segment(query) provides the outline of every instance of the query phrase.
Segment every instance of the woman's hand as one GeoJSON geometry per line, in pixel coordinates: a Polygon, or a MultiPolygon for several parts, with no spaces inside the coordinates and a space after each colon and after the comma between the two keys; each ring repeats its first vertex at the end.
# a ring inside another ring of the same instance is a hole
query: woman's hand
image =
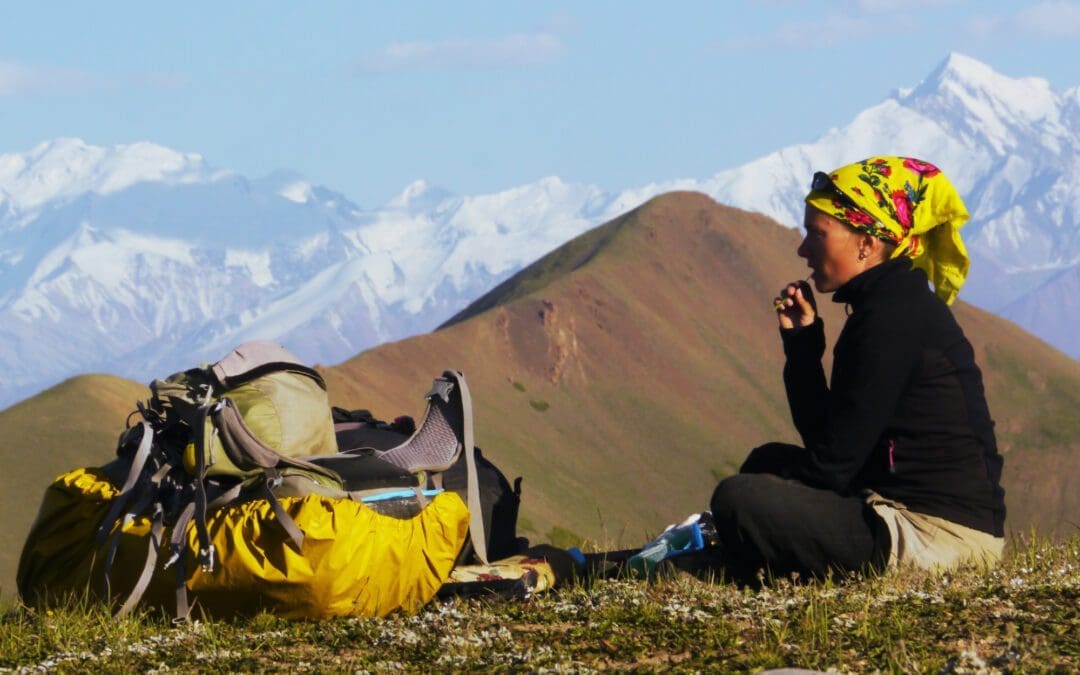
{"type": "Polygon", "coordinates": [[[816,304],[810,285],[804,280],[789,282],[786,286],[774,300],[774,306],[776,310],[780,327],[784,329],[808,326],[814,322],[817,315],[816,304]]]}

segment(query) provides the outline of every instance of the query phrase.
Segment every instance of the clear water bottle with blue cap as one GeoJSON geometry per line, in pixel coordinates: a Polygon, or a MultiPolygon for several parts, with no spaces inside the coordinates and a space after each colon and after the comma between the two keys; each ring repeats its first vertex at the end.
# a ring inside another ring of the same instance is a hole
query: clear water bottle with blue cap
{"type": "Polygon", "coordinates": [[[640,551],[626,560],[626,567],[635,575],[645,577],[652,576],[660,562],[673,556],[703,550],[707,539],[711,539],[712,531],[710,514],[695,513],[679,524],[669,525],[661,535],[644,545],[640,551]]]}

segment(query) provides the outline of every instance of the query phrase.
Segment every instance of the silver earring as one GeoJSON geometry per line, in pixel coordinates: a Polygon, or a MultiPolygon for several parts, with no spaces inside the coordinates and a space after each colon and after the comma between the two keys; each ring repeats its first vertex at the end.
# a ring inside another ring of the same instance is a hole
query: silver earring
{"type": "Polygon", "coordinates": [[[862,261],[866,259],[867,255],[865,251],[860,251],[858,255],[858,260],[862,261]]]}

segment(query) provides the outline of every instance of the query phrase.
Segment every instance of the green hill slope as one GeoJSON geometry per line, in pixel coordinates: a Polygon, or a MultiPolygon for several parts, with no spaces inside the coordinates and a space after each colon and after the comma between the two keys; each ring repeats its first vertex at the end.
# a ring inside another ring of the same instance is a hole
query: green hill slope
{"type": "Polygon", "coordinates": [[[5,468],[0,474],[0,508],[5,515],[0,524],[0,537],[8,544],[0,548],[0,596],[7,598],[15,592],[14,577],[23,541],[36,514],[44,490],[55,477],[74,468],[103,464],[113,458],[119,433],[123,428],[125,419],[137,400],[147,398],[147,387],[124,379],[103,375],[84,375],[70,379],[18,404],[0,412],[0,456],[5,468]]]}
{"type": "MultiPolygon", "coordinates": [[[[586,538],[605,546],[636,546],[667,524],[705,507],[717,479],[733,472],[751,447],[773,440],[796,442],[781,382],[782,353],[770,300],[787,280],[806,277],[806,266],[794,253],[800,235],[760,215],[720,206],[702,194],[671,192],[566,244],[492,291],[435,332],[374,348],[340,365],[323,369],[334,405],[368,409],[385,420],[404,413],[420,418],[430,381],[448,367],[464,371],[472,389],[478,445],[510,476],[524,476],[522,528],[533,541],[586,538]]],[[[1002,319],[960,302],[954,308],[980,358],[1004,460],[1010,533],[1034,527],[1045,533],[1072,533],[1080,521],[1078,425],[1074,412],[1080,405],[1080,364],[1002,319]]],[[[127,412],[148,393],[144,386],[114,378],[86,377],[72,380],[0,413],[4,460],[2,536],[13,544],[0,553],[0,589],[11,592],[19,549],[47,482],[64,470],[108,461],[127,412]]],[[[842,306],[821,301],[829,337],[835,339],[844,317],[842,306]]]]}

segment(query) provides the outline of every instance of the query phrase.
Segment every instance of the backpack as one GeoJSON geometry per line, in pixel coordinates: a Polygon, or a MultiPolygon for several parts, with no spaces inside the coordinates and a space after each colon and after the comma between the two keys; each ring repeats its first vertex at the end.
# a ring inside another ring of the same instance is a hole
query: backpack
{"type": "Polygon", "coordinates": [[[117,460],[104,469],[122,485],[97,531],[97,545],[106,547],[104,572],[105,594],[109,595],[109,575],[120,540],[122,524],[149,510],[152,515],[146,562],[119,614],[127,614],[139,600],[153,576],[165,528],[172,528],[165,568],[176,565],[177,618],[185,618],[189,610],[186,597],[184,556],[187,528],[193,522],[198,543],[197,562],[205,572],[214,570],[216,549],[207,530],[207,512],[234,501],[265,497],[297,551],[302,544],[303,534],[282,507],[275,491],[288,476],[303,476],[314,483],[333,488],[340,482],[334,473],[303,458],[337,451],[325,384],[319,372],[301,363],[278,343],[255,341],[242,344],[212,366],[189,369],[150,383],[151,398],[132,413],[118,443],[117,460]],[[142,418],[132,425],[134,415],[142,418]]]}
{"type": "MultiPolygon", "coordinates": [[[[458,565],[468,565],[499,560],[523,553],[530,546],[527,540],[518,536],[516,528],[521,496],[521,477],[516,477],[512,484],[498,467],[483,455],[481,448],[475,446],[475,467],[483,525],[485,557],[480,556],[471,538],[458,556],[458,565]]],[[[349,410],[335,406],[332,411],[337,444],[343,453],[377,457],[406,441],[417,429],[412,417],[400,416],[388,423],[378,419],[367,409],[349,410]]],[[[469,467],[465,452],[447,470],[427,476],[425,485],[454,491],[466,499],[469,482],[469,467]]],[[[389,476],[387,472],[379,473],[369,468],[365,479],[375,481],[377,476],[389,476]]]]}
{"type": "Polygon", "coordinates": [[[81,470],[60,477],[48,491],[19,563],[19,588],[24,597],[48,595],[48,586],[79,588],[78,574],[65,575],[52,560],[59,548],[101,584],[96,593],[112,600],[111,582],[131,587],[117,614],[127,614],[148,593],[154,597],[162,585],[157,563],[162,552],[169,554],[162,568],[175,567],[175,613],[178,621],[189,616],[189,585],[208,607],[236,608],[248,596],[282,614],[308,617],[362,612],[376,614],[421,605],[433,596],[464,550],[487,563],[489,528],[505,528],[501,520],[485,519],[479,476],[491,477],[486,464],[473,445],[471,400],[463,374],[449,370],[434,381],[423,422],[387,449],[340,448],[322,377],[275,342],[258,341],[243,344],[213,366],[190,369],[150,383],[151,399],[137,405],[118,441],[117,459],[99,471],[81,470]],[[95,519],[96,538],[84,545],[59,541],[90,519],[95,519]],[[351,564],[358,586],[349,587],[333,577],[351,564]],[[145,546],[145,556],[133,574],[133,538],[145,546]],[[319,532],[313,547],[305,547],[305,529],[319,532]],[[273,586],[283,571],[286,592],[273,586]],[[220,546],[230,560],[215,560],[220,546]],[[192,559],[198,567],[189,573],[185,559],[192,559]],[[311,588],[297,590],[306,574],[311,588]],[[397,568],[383,564],[379,557],[393,560],[397,568]],[[112,575],[114,563],[125,574],[112,575]],[[443,494],[444,472],[450,481],[443,494]]]}

